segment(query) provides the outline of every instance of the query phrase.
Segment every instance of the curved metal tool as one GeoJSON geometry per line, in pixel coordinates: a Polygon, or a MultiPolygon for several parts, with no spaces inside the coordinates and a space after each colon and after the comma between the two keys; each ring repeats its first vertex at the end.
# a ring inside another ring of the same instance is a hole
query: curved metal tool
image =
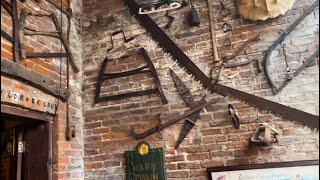
{"type": "MultiPolygon", "coordinates": [[[[274,94],[278,94],[292,79],[288,79],[279,87],[274,83],[270,75],[269,65],[270,63],[270,58],[272,53],[278,45],[278,44],[282,43],[287,36],[299,25],[301,21],[305,19],[313,10],[314,9],[319,6],[319,0],[317,0],[314,4],[307,9],[286,31],[280,31],[282,32],[280,36],[268,50],[265,57],[264,68],[266,77],[269,84],[274,94]]],[[[319,51],[316,51],[310,58],[309,57],[307,61],[311,61],[307,64],[308,63],[304,63],[294,74],[295,74],[294,77],[300,73],[304,67],[308,66],[310,62],[312,62],[314,58],[319,56],[319,51]]]]}
{"type": "Polygon", "coordinates": [[[233,123],[235,128],[238,129],[240,128],[240,121],[237,115],[236,114],[236,113],[233,106],[230,104],[228,106],[228,111],[233,123]]]}
{"type": "Polygon", "coordinates": [[[258,33],[258,35],[254,37],[249,39],[245,42],[230,56],[225,56],[222,58],[223,62],[223,63],[227,63],[228,61],[233,59],[239,55],[248,45],[249,44],[253,42],[256,42],[260,40],[260,36],[258,33]]]}
{"type": "MultiPolygon", "coordinates": [[[[258,35],[248,40],[241,45],[233,54],[229,56],[225,56],[222,58],[222,62],[220,66],[220,68],[218,74],[215,79],[215,84],[217,84],[218,83],[221,76],[223,72],[223,69],[227,66],[227,62],[233,59],[239,55],[251,42],[255,42],[260,40],[260,36],[258,33],[258,35]]],[[[211,77],[213,77],[213,73],[214,71],[212,68],[211,73],[211,77]]],[[[259,63],[258,68],[261,68],[259,63]]],[[[239,64],[242,65],[246,65],[244,64],[239,64]]],[[[230,66],[233,67],[235,66],[230,66]]]]}

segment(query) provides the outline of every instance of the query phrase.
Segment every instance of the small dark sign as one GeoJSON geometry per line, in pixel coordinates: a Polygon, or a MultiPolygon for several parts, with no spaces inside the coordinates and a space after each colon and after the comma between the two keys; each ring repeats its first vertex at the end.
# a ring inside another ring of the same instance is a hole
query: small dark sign
{"type": "Polygon", "coordinates": [[[138,144],[137,147],[136,151],[126,151],[125,156],[126,154],[126,180],[166,180],[167,178],[166,176],[165,157],[163,148],[151,149],[150,144],[147,142],[143,141],[138,144]]]}

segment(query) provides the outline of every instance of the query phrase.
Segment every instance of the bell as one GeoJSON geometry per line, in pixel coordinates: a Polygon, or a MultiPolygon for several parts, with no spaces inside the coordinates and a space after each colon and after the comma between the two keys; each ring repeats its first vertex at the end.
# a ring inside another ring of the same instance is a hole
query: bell
{"type": "Polygon", "coordinates": [[[189,13],[189,25],[192,26],[199,26],[200,24],[200,19],[198,13],[195,8],[191,8],[190,12],[189,13]]]}
{"type": "Polygon", "coordinates": [[[189,26],[199,26],[200,24],[200,18],[198,14],[198,13],[194,7],[194,6],[192,1],[194,0],[190,0],[189,3],[190,1],[190,5],[189,20],[188,18],[189,22],[189,26]]]}

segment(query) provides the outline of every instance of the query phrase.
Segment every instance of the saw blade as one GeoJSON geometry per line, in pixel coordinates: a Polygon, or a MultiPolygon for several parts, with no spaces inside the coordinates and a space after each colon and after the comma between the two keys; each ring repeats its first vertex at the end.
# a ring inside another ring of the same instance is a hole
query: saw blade
{"type": "Polygon", "coordinates": [[[202,84],[204,88],[223,96],[231,96],[236,99],[244,102],[263,111],[270,111],[274,114],[279,116],[287,120],[293,121],[312,128],[319,129],[319,116],[304,112],[278,103],[247,93],[226,86],[220,85],[214,85],[210,79],[188,58],[185,54],[148,15],[138,15],[139,7],[134,1],[130,0],[124,0],[124,3],[128,8],[130,12],[136,19],[146,30],[150,35],[157,43],[161,47],[168,53],[173,57],[180,66],[184,68],[187,73],[192,75],[194,79],[198,81],[202,84]]]}

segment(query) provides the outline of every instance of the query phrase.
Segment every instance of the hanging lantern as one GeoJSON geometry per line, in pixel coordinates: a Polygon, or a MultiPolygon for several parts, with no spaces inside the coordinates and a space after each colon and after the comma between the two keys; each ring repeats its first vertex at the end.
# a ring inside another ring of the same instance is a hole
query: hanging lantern
{"type": "Polygon", "coordinates": [[[280,15],[284,15],[289,9],[291,9],[295,1],[296,0],[238,0],[237,4],[238,14],[240,14],[243,18],[248,19],[255,21],[260,20],[265,20],[270,18],[274,18],[280,15]]]}

